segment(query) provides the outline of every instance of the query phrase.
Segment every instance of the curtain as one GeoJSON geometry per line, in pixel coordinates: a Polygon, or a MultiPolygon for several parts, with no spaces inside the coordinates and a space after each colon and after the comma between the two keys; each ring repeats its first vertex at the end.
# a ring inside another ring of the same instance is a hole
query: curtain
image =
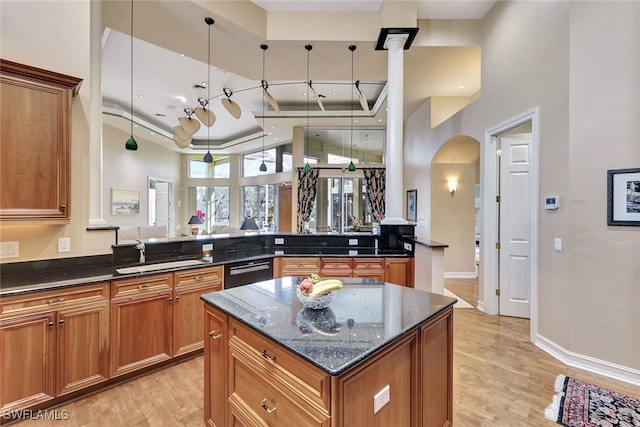
{"type": "Polygon", "coordinates": [[[303,169],[299,167],[298,172],[298,197],[297,220],[297,233],[305,233],[304,226],[304,222],[308,220],[312,211],[315,200],[319,174],[319,169],[312,169],[310,173],[305,173],[303,169]]]}
{"type": "Polygon", "coordinates": [[[385,215],[386,174],[386,170],[382,168],[362,168],[366,185],[368,199],[370,203],[373,215],[375,219],[378,223],[384,219],[385,215]]]}

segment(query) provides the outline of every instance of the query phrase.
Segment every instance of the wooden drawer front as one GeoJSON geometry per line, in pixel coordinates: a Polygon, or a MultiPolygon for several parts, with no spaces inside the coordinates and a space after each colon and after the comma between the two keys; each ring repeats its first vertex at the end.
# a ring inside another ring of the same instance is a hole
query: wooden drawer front
{"type": "Polygon", "coordinates": [[[196,284],[209,283],[213,284],[218,283],[222,288],[222,278],[223,274],[221,265],[216,267],[204,268],[178,272],[174,272],[174,283],[175,287],[192,285],[196,284]]]}
{"type": "Polygon", "coordinates": [[[308,411],[309,405],[304,406],[289,397],[287,391],[282,389],[254,368],[253,362],[245,359],[242,355],[232,358],[232,375],[230,379],[230,393],[229,402],[233,413],[242,413],[250,424],[284,427],[319,426],[328,425],[328,414],[319,414],[314,410],[308,411]]]}
{"type": "Polygon", "coordinates": [[[354,270],[356,269],[361,270],[359,269],[366,270],[375,270],[384,269],[385,265],[385,258],[353,258],[354,267],[353,265],[354,270]]]}
{"type": "Polygon", "coordinates": [[[111,282],[111,297],[114,298],[131,296],[135,296],[146,292],[166,290],[169,290],[173,288],[173,274],[162,274],[160,275],[155,275],[111,282]]]}
{"type": "Polygon", "coordinates": [[[350,271],[353,267],[353,262],[352,258],[321,258],[321,269],[327,269],[334,270],[341,269],[350,271]]]}
{"type": "Polygon", "coordinates": [[[330,379],[328,375],[314,366],[283,349],[278,345],[252,331],[235,320],[231,319],[230,329],[231,333],[229,345],[232,354],[240,354],[251,363],[253,368],[258,370],[270,378],[273,383],[277,384],[280,390],[286,389],[292,395],[297,397],[302,404],[315,407],[328,413],[330,405],[330,379]]]}
{"type": "Polygon", "coordinates": [[[293,258],[282,258],[282,276],[306,276],[320,271],[321,266],[319,258],[305,257],[297,257],[293,258]]]}
{"type": "Polygon", "coordinates": [[[85,303],[102,302],[109,300],[109,283],[97,283],[99,284],[84,285],[55,290],[44,291],[27,294],[4,297],[0,299],[0,314],[2,318],[16,315],[20,315],[57,309],[85,303]]]}

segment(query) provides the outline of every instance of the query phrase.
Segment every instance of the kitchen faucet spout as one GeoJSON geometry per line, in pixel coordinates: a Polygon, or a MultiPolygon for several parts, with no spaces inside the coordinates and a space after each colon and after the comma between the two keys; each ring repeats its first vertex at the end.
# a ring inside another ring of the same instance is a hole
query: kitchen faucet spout
{"type": "Polygon", "coordinates": [[[146,259],[145,254],[145,244],[142,242],[138,240],[139,243],[137,244],[135,248],[140,251],[139,258],[139,263],[145,263],[146,259]]]}

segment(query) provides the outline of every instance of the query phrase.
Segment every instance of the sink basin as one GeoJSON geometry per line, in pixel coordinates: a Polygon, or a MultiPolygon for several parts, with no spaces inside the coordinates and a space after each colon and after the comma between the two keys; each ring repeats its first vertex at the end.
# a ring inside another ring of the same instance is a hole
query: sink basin
{"type": "Polygon", "coordinates": [[[204,262],[200,260],[183,260],[181,261],[175,261],[153,264],[146,264],[137,266],[121,268],[117,268],[116,271],[121,274],[129,274],[147,272],[189,266],[200,265],[204,262]]]}

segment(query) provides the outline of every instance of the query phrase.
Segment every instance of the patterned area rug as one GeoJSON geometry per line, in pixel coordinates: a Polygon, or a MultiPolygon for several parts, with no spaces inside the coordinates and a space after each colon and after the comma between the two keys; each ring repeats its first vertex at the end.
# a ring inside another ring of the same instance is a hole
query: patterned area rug
{"type": "Polygon", "coordinates": [[[584,427],[599,426],[631,427],[640,426],[640,400],[633,397],[569,377],[559,375],[555,382],[555,389],[558,393],[553,399],[551,405],[545,409],[545,418],[567,427],[584,427]]]}

